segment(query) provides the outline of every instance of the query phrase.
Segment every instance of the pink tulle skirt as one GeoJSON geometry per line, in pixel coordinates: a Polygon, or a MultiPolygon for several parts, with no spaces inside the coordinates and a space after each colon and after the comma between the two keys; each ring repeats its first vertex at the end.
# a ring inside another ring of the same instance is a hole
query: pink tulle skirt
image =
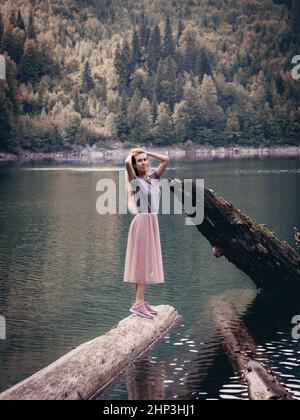
{"type": "Polygon", "coordinates": [[[144,284],[151,284],[164,283],[164,275],[159,228],[157,213],[137,213],[133,219],[129,227],[125,262],[124,277],[125,282],[144,284]]]}

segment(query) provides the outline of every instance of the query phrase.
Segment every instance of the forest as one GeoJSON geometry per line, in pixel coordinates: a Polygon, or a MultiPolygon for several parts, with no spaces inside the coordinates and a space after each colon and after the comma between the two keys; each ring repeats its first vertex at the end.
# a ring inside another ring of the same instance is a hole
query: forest
{"type": "Polygon", "coordinates": [[[5,58],[6,78],[0,81],[0,150],[17,153],[21,150],[42,151],[72,150],[75,146],[94,145],[105,148],[114,139],[129,147],[136,144],[197,146],[202,145],[222,146],[237,145],[300,145],[300,81],[292,77],[293,57],[300,54],[300,0],[154,0],[150,2],[143,0],[0,0],[0,54],[5,58]]]}

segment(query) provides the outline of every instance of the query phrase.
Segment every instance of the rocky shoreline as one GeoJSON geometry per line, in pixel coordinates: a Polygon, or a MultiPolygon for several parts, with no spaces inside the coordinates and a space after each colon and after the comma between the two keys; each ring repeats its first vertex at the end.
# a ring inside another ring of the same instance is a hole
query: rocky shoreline
{"type": "MultiPolygon", "coordinates": [[[[147,150],[152,151],[160,152],[167,155],[174,160],[194,160],[206,160],[218,158],[234,158],[257,157],[277,157],[300,156],[300,146],[280,146],[258,147],[244,147],[240,146],[222,147],[217,147],[207,146],[183,148],[171,146],[163,147],[159,146],[139,145],[147,150]]],[[[130,150],[131,146],[127,148],[123,147],[122,144],[115,144],[107,148],[98,148],[94,146],[90,147],[82,147],[72,151],[67,152],[63,151],[59,152],[38,152],[22,151],[17,155],[0,151],[0,162],[19,161],[38,161],[47,160],[61,162],[67,161],[70,162],[120,162],[124,160],[130,150]]],[[[132,147],[138,147],[138,145],[132,147]]]]}

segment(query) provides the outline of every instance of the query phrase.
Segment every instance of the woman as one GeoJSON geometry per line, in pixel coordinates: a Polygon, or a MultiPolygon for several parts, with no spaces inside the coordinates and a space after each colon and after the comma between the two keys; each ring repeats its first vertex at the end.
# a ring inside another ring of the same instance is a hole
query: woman
{"type": "Polygon", "coordinates": [[[128,206],[130,211],[136,214],[131,223],[129,229],[126,254],[124,274],[124,282],[135,283],[136,293],[136,300],[130,310],[131,312],[143,317],[151,318],[158,313],[149,303],[144,300],[144,295],[147,284],[151,284],[164,283],[164,277],[159,228],[157,213],[159,211],[160,191],[159,180],[168,165],[169,157],[158,153],[148,152],[140,148],[132,149],[125,161],[126,170],[125,173],[127,185],[128,197],[128,206]],[[161,162],[157,169],[152,172],[149,156],[157,159],[161,162]]]}

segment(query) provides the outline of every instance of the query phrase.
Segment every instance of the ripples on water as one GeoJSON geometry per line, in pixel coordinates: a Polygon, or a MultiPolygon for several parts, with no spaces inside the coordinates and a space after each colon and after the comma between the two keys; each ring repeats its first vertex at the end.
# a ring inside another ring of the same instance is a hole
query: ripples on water
{"type": "MultiPolygon", "coordinates": [[[[200,343],[183,334],[184,338],[179,338],[182,333],[177,333],[165,337],[160,345],[161,350],[169,345],[168,353],[174,357],[162,361],[160,357],[155,356],[156,350],[149,351],[147,355],[139,359],[107,389],[95,398],[100,400],[121,399],[137,400],[166,399],[191,400],[196,399],[202,400],[227,399],[249,400],[247,387],[242,381],[240,377],[233,372],[224,352],[220,347],[221,337],[216,336],[210,343],[200,343]],[[181,346],[180,351],[173,347],[181,346]],[[227,381],[222,383],[227,376],[227,381]]],[[[267,360],[274,373],[280,375],[283,384],[293,395],[295,399],[300,399],[300,369],[300,352],[295,349],[298,342],[284,338],[284,333],[278,332],[278,339],[258,347],[257,360],[263,364],[267,360]]]]}
{"type": "MultiPolygon", "coordinates": [[[[0,391],[17,382],[45,366],[83,342],[105,333],[121,319],[128,316],[134,295],[133,288],[122,283],[123,269],[130,215],[99,216],[94,208],[97,199],[96,184],[106,171],[117,181],[121,167],[51,166],[43,167],[39,164],[15,169],[0,168],[0,313],[7,317],[7,341],[0,340],[0,391]]],[[[210,246],[195,229],[186,227],[182,216],[159,216],[166,282],[163,286],[149,289],[149,297],[152,304],[172,304],[183,317],[183,323],[175,328],[100,395],[98,399],[130,399],[155,397],[159,399],[248,399],[246,390],[230,366],[211,318],[208,306],[211,299],[229,290],[254,290],[252,283],[247,277],[224,259],[213,259],[210,246]]],[[[170,166],[166,177],[191,178],[204,178],[206,183],[260,223],[268,222],[281,239],[291,242],[293,226],[300,226],[299,210],[300,202],[298,174],[299,160],[288,161],[270,160],[263,165],[261,160],[260,161],[206,162],[170,166]],[[274,196],[278,198],[274,207],[274,196]]],[[[259,295],[244,309],[242,318],[257,343],[262,359],[267,356],[275,372],[280,373],[283,381],[296,398],[300,398],[300,342],[291,339],[291,318],[300,312],[300,305],[287,299],[259,295]]]]}

